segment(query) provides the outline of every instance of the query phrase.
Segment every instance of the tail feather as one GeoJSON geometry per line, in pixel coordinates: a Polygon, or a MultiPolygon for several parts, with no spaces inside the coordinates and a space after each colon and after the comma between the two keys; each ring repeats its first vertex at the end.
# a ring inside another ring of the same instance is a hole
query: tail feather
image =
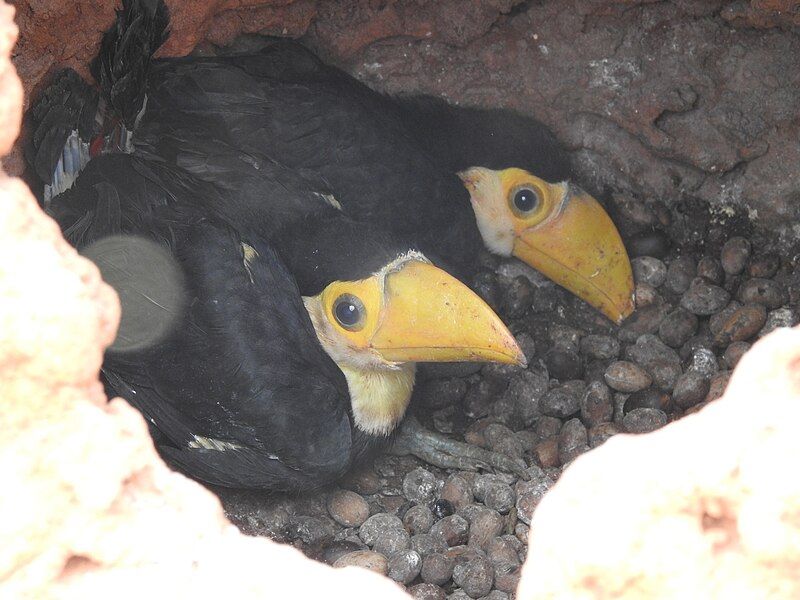
{"type": "Polygon", "coordinates": [[[31,135],[25,149],[27,160],[44,186],[45,202],[59,193],[69,188],[89,158],[89,145],[81,141],[89,139],[99,131],[99,124],[96,120],[99,99],[97,93],[70,68],[56,74],[52,83],[31,108],[26,116],[31,135]]]}
{"type": "Polygon", "coordinates": [[[44,205],[48,206],[52,199],[70,188],[91,157],[99,154],[132,151],[132,132],[146,105],[145,86],[152,56],[168,35],[169,16],[164,0],[123,0],[123,9],[117,12],[116,22],[103,36],[99,53],[90,68],[100,86],[100,94],[71,69],[60,71],[26,116],[32,134],[26,149],[26,158],[42,184],[44,205]]]}
{"type": "Polygon", "coordinates": [[[45,206],[49,205],[52,199],[72,187],[77,177],[86,165],[90,159],[89,144],[81,140],[77,130],[73,130],[69,135],[58,158],[56,166],[51,175],[51,182],[44,184],[43,196],[45,206]]]}
{"type": "Polygon", "coordinates": [[[164,0],[123,0],[123,9],[117,12],[116,23],[103,36],[99,53],[91,66],[92,73],[99,84],[104,96],[129,130],[133,130],[145,104],[146,81],[152,56],[168,37],[169,14],[164,0]]]}

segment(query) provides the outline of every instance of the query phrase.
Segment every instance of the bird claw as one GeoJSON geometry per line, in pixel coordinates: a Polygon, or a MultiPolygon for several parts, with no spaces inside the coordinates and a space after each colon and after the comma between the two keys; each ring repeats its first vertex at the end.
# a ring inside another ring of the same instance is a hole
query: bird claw
{"type": "Polygon", "coordinates": [[[450,439],[440,434],[427,430],[413,417],[409,417],[404,422],[400,429],[393,445],[389,452],[396,455],[413,455],[430,464],[442,468],[468,471],[495,470],[510,472],[527,479],[526,468],[524,461],[516,459],[469,444],[450,439]]]}

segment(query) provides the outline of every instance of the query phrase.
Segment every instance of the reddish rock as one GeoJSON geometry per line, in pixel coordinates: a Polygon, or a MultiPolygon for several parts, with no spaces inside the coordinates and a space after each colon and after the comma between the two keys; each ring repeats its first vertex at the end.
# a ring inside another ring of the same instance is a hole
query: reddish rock
{"type": "MultiPolygon", "coordinates": [[[[701,200],[720,205],[742,223],[752,215],[776,237],[796,238],[792,226],[800,215],[793,195],[800,185],[797,108],[800,80],[793,76],[800,40],[789,29],[800,20],[799,0],[762,0],[671,4],[646,0],[615,0],[523,3],[519,0],[431,1],[317,0],[167,0],[173,12],[173,33],[163,52],[169,55],[186,54],[198,42],[226,43],[243,31],[303,37],[311,46],[377,88],[395,92],[429,92],[461,103],[514,108],[543,120],[574,153],[583,186],[626,189],[633,202],[658,196],[668,205],[681,201],[685,189],[701,200]]],[[[87,76],[86,64],[94,54],[101,34],[113,20],[113,3],[88,0],[67,3],[54,0],[19,0],[17,4],[22,38],[14,61],[22,73],[28,99],[54,67],[71,65],[87,76]]],[[[23,164],[18,150],[5,162],[19,172],[23,164]]],[[[689,214],[672,226],[698,227],[689,214]]]]}
{"type": "Polygon", "coordinates": [[[204,38],[217,45],[229,44],[238,35],[244,33],[260,33],[271,35],[298,37],[303,35],[317,14],[317,0],[193,0],[187,1],[167,0],[172,14],[173,32],[160,55],[173,56],[181,56],[189,53],[204,38]]]}
{"type": "Polygon", "coordinates": [[[559,439],[557,436],[553,436],[536,445],[534,449],[534,455],[538,464],[545,468],[558,466],[560,464],[558,447],[559,443],[559,439]]]}
{"type": "Polygon", "coordinates": [[[346,527],[359,527],[369,516],[369,505],[361,496],[353,492],[345,490],[337,490],[330,495],[327,504],[328,511],[335,521],[346,527]]]}
{"type": "Polygon", "coordinates": [[[456,0],[449,0],[433,3],[421,3],[409,0],[376,3],[369,0],[353,0],[349,2],[334,2],[320,3],[319,16],[314,25],[313,37],[339,57],[349,57],[376,40],[400,36],[423,39],[437,39],[454,46],[465,46],[486,33],[503,13],[507,13],[522,0],[477,0],[466,3],[456,0]]]}
{"type": "Polygon", "coordinates": [[[23,100],[21,83],[9,59],[19,31],[13,21],[15,12],[13,7],[0,1],[0,89],[4,91],[0,97],[0,157],[7,155],[19,132],[21,116],[21,108],[23,100]]]}
{"type": "Polygon", "coordinates": [[[728,4],[721,12],[722,17],[736,26],[745,26],[766,29],[778,26],[785,27],[800,26],[800,0],[750,0],[750,2],[736,2],[728,4]]]}

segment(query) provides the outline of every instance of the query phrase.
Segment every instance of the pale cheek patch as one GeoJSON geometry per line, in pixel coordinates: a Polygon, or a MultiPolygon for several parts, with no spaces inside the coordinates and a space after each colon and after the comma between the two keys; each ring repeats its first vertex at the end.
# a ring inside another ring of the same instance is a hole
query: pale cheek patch
{"type": "Polygon", "coordinates": [[[415,367],[413,363],[394,365],[387,364],[371,351],[358,351],[350,348],[342,338],[332,331],[318,298],[303,297],[303,300],[321,345],[345,376],[347,381],[353,415],[356,426],[361,430],[371,435],[389,435],[396,427],[402,419],[409,403],[415,380],[415,367]]]}
{"type": "Polygon", "coordinates": [[[475,184],[471,194],[471,201],[475,214],[477,224],[485,245],[491,252],[503,256],[510,256],[513,250],[514,238],[514,230],[512,218],[504,196],[499,178],[493,172],[488,172],[475,184]]]}

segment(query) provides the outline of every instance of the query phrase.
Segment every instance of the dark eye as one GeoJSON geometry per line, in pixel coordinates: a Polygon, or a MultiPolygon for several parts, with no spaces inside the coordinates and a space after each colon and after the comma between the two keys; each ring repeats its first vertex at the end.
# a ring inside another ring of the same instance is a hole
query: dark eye
{"type": "Polygon", "coordinates": [[[539,203],[539,196],[535,191],[529,188],[520,188],[515,193],[513,199],[513,203],[516,210],[521,213],[529,213],[537,207],[539,203]]]}
{"type": "Polygon", "coordinates": [[[357,330],[363,327],[363,323],[365,315],[365,310],[362,302],[355,296],[347,294],[338,297],[334,303],[333,309],[333,313],[338,323],[347,330],[357,330]]]}

